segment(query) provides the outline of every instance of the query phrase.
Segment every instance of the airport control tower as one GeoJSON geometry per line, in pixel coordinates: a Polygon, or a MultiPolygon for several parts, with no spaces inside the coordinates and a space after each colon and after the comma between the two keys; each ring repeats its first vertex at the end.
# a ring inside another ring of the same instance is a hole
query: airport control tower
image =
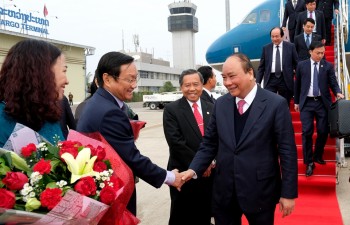
{"type": "Polygon", "coordinates": [[[168,6],[171,14],[168,18],[168,31],[172,32],[173,46],[173,63],[175,68],[188,69],[195,69],[195,42],[194,33],[198,32],[198,20],[195,16],[197,6],[188,0],[184,0],[183,2],[174,2],[168,6]]]}

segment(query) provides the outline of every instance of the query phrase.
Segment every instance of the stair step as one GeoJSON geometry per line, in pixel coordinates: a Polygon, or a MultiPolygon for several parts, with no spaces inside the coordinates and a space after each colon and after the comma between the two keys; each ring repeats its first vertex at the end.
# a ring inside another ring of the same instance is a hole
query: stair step
{"type": "MultiPolygon", "coordinates": [[[[335,161],[336,159],[336,147],[334,146],[330,146],[326,145],[324,149],[323,159],[327,160],[331,160],[335,161]]],[[[297,145],[297,155],[298,159],[303,159],[303,154],[302,145],[297,145]]]]}
{"type": "MultiPolygon", "coordinates": [[[[297,145],[302,145],[302,134],[300,133],[295,133],[295,141],[297,145]]],[[[326,144],[327,145],[335,146],[336,144],[336,138],[332,138],[328,137],[326,144]]],[[[313,138],[314,144],[317,136],[317,135],[315,132],[313,135],[313,138]]]]}
{"type": "MultiPolygon", "coordinates": [[[[297,133],[302,133],[302,125],[301,121],[293,121],[292,124],[293,122],[294,132],[297,133]]],[[[316,121],[314,121],[314,131],[316,131],[316,121]]]]}
{"type": "Polygon", "coordinates": [[[334,62],[335,56],[334,58],[334,54],[333,56],[326,56],[326,60],[329,62],[334,62]]]}
{"type": "MultiPolygon", "coordinates": [[[[313,172],[314,175],[318,175],[331,176],[335,177],[336,175],[336,162],[332,160],[330,161],[326,161],[326,165],[322,165],[315,163],[315,168],[313,172]]],[[[298,159],[298,175],[305,175],[306,167],[306,165],[304,164],[302,159],[298,159]]]]}
{"type": "Polygon", "coordinates": [[[292,120],[293,121],[300,121],[300,114],[301,113],[294,111],[291,112],[292,120]]]}
{"type": "Polygon", "coordinates": [[[336,177],[334,176],[325,176],[313,175],[309,177],[307,177],[304,175],[299,175],[298,178],[298,185],[299,187],[303,187],[303,191],[306,188],[310,188],[312,192],[313,192],[317,191],[320,187],[325,188],[333,188],[335,192],[336,184],[336,177]]]}
{"type": "Polygon", "coordinates": [[[325,46],[325,50],[326,52],[333,51],[334,53],[334,46],[325,46]]]}

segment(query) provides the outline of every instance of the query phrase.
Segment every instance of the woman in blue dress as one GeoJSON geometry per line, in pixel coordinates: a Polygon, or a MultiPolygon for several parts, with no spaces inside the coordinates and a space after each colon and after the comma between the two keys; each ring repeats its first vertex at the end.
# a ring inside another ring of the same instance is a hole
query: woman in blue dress
{"type": "Polygon", "coordinates": [[[67,67],[64,55],[57,47],[47,42],[39,40],[27,39],[16,43],[9,51],[4,61],[0,71],[0,148],[4,145],[13,131],[17,123],[22,124],[32,129],[40,134],[49,142],[54,143],[56,138],[63,140],[63,135],[59,123],[61,112],[61,107],[59,99],[63,99],[64,89],[68,82],[66,75],[67,67]]]}

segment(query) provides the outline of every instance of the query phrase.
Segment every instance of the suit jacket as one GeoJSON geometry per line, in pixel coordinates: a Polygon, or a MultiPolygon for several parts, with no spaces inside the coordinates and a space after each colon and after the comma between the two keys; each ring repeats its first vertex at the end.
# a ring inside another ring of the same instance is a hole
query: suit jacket
{"type": "MultiPolygon", "coordinates": [[[[309,48],[307,46],[305,41],[304,32],[295,37],[294,42],[298,56],[299,61],[302,61],[307,59],[310,58],[309,48]]],[[[311,42],[314,41],[321,41],[321,36],[317,34],[313,33],[311,35],[311,42]]]]}
{"type": "MultiPolygon", "coordinates": [[[[294,78],[294,70],[296,67],[298,62],[298,58],[296,50],[294,44],[289,42],[283,41],[282,44],[282,71],[284,79],[289,90],[293,92],[294,78]]],[[[262,79],[264,79],[264,87],[266,87],[267,83],[270,78],[271,69],[272,65],[273,50],[274,44],[270,43],[263,47],[263,49],[258,69],[257,78],[256,76],[257,83],[261,83],[262,79]]]]}
{"type": "Polygon", "coordinates": [[[334,9],[338,9],[339,11],[339,0],[316,0],[317,10],[319,10],[323,12],[324,13],[324,17],[328,19],[328,18],[331,19],[333,18],[333,14],[334,12],[333,7],[334,5],[334,9]]]}
{"type": "Polygon", "coordinates": [[[282,27],[286,27],[287,19],[288,21],[288,29],[290,30],[295,29],[296,25],[296,23],[299,12],[305,11],[306,9],[304,0],[299,0],[295,8],[293,6],[292,0],[288,1],[287,1],[285,5],[284,18],[283,17],[282,27]]]}
{"type": "MultiPolygon", "coordinates": [[[[180,171],[187,170],[193,158],[196,153],[199,146],[202,141],[202,136],[192,110],[192,109],[184,96],[182,98],[174,102],[165,105],[163,120],[164,128],[164,133],[169,146],[170,154],[168,165],[168,171],[176,168],[180,171]]],[[[206,128],[210,118],[213,107],[213,104],[207,102],[201,99],[201,103],[204,126],[206,128]]]]}
{"type": "MultiPolygon", "coordinates": [[[[127,116],[120,108],[117,102],[113,96],[103,88],[98,88],[94,95],[87,101],[79,119],[77,126],[77,131],[89,133],[92,132],[99,132],[116,151],[123,160],[132,170],[135,176],[139,177],[154,187],[159,188],[165,180],[167,171],[152,163],[150,159],[142,155],[135,145],[132,127],[127,116]]],[[[128,209],[132,211],[136,212],[136,196],[130,200],[128,209]]]]}
{"type": "MultiPolygon", "coordinates": [[[[168,164],[168,170],[172,170],[176,168],[181,172],[187,170],[202,141],[202,136],[191,107],[185,97],[182,98],[165,106],[163,118],[164,133],[168,144],[170,154],[168,164]]],[[[182,188],[181,192],[179,192],[173,187],[170,188],[171,203],[171,209],[169,221],[169,225],[178,224],[197,224],[210,225],[211,209],[212,183],[212,176],[203,178],[193,179],[187,182],[182,188]]],[[[213,108],[213,104],[200,99],[204,125],[204,129],[207,127],[211,114],[213,108]]]]}
{"type": "Polygon", "coordinates": [[[215,99],[214,101],[211,96],[204,90],[203,91],[201,96],[201,100],[203,100],[210,103],[214,104],[215,103],[215,99]]]}
{"type": "MultiPolygon", "coordinates": [[[[336,78],[334,69],[331,63],[327,62],[326,60],[322,59],[319,66],[319,72],[318,70],[319,75],[318,79],[321,96],[322,101],[326,108],[329,109],[332,102],[330,90],[331,89],[334,95],[341,92],[336,78]]],[[[301,62],[299,62],[296,73],[295,87],[294,96],[294,100],[295,104],[299,104],[299,109],[302,110],[306,100],[310,86],[311,80],[311,70],[314,66],[311,67],[311,63],[310,58],[301,62]]]]}
{"type": "MultiPolygon", "coordinates": [[[[325,19],[322,11],[316,10],[315,9],[316,21],[316,31],[318,35],[320,35],[322,39],[326,39],[326,34],[325,19]]],[[[308,11],[302,11],[304,12],[300,12],[297,19],[297,23],[295,33],[295,37],[303,32],[303,24],[304,20],[308,17],[307,12],[308,11]]]]}
{"type": "Polygon", "coordinates": [[[259,86],[245,125],[238,144],[235,139],[235,118],[234,110],[235,98],[228,93],[217,100],[214,106],[214,110],[201,145],[189,168],[192,169],[199,175],[203,173],[211,161],[216,157],[217,164],[215,169],[213,189],[213,210],[231,207],[233,196],[235,191],[239,204],[244,213],[256,213],[274,207],[278,202],[280,197],[289,198],[297,198],[297,155],[291,116],[286,100],[282,97],[272,92],[263,89],[259,86]]]}
{"type": "Polygon", "coordinates": [[[62,98],[61,103],[62,112],[60,122],[61,128],[65,139],[67,139],[68,133],[69,133],[69,129],[76,130],[76,123],[68,100],[66,96],[63,96],[63,100],[62,98]]]}

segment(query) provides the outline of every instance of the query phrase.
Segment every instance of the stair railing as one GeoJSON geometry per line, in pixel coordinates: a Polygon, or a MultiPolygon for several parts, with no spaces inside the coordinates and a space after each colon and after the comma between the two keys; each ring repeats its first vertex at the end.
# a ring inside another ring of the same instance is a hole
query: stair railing
{"type": "MultiPolygon", "coordinates": [[[[339,85],[341,89],[344,94],[346,99],[349,99],[349,82],[350,78],[346,63],[345,44],[348,40],[347,35],[348,37],[348,7],[347,0],[339,0],[339,12],[336,16],[336,29],[334,29],[334,34],[336,39],[335,44],[336,59],[335,62],[336,74],[339,85]]],[[[345,159],[344,146],[344,138],[338,140],[339,148],[339,157],[337,157],[338,163],[342,167],[347,167],[347,163],[345,159]]]]}

